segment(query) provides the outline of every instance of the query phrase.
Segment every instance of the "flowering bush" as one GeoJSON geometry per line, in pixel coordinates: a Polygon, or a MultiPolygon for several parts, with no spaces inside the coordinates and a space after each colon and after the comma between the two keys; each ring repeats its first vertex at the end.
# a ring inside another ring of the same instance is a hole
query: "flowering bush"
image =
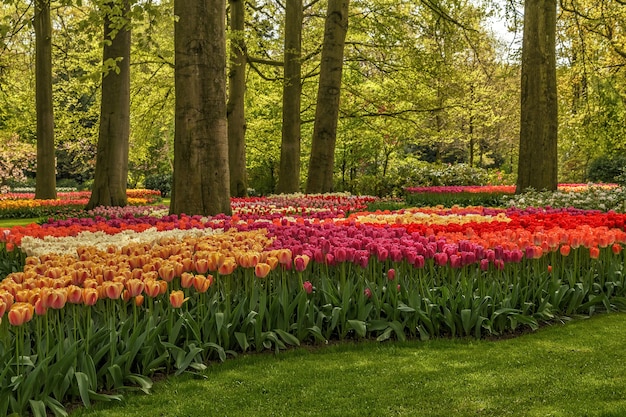
{"type": "Polygon", "coordinates": [[[348,338],[395,339],[500,334],[525,326],[534,329],[544,322],[564,317],[626,308],[626,287],[623,277],[626,214],[566,208],[422,208],[365,212],[366,200],[345,195],[325,196],[296,196],[261,199],[233,200],[234,216],[163,216],[121,211],[0,230],[4,255],[27,252],[23,269],[8,274],[0,286],[0,414],[62,410],[62,402],[69,397],[80,398],[87,407],[93,400],[118,399],[120,389],[150,390],[150,376],[157,371],[185,372],[203,369],[207,361],[250,350],[280,349],[286,346],[348,338]]]}

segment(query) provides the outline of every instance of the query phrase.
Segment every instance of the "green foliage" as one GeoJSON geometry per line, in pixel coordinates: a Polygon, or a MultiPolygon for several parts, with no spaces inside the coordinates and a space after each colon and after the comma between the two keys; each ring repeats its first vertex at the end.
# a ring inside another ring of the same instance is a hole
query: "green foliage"
{"type": "Polygon", "coordinates": [[[451,207],[455,205],[462,206],[474,206],[499,207],[503,205],[504,197],[509,195],[502,193],[490,192],[484,193],[454,192],[456,193],[405,193],[405,198],[407,205],[418,207],[425,207],[441,205],[445,207],[451,207]]]}
{"type": "Polygon", "coordinates": [[[593,160],[589,165],[587,177],[588,177],[589,181],[596,182],[614,183],[619,181],[620,176],[624,173],[626,166],[626,155],[622,154],[612,154],[610,155],[603,155],[593,160]]]}
{"type": "Polygon", "coordinates": [[[0,281],[10,273],[15,272],[22,271],[24,267],[26,255],[18,248],[11,244],[4,243],[0,241],[0,281]]]}
{"type": "Polygon", "coordinates": [[[174,377],[155,383],[153,395],[130,394],[124,403],[98,406],[93,410],[78,409],[72,412],[72,417],[140,417],[150,415],[199,417],[209,415],[232,415],[235,409],[238,417],[255,417],[259,415],[310,417],[382,415],[431,417],[452,415],[461,417],[544,416],[622,416],[626,410],[626,403],[621,395],[626,389],[621,365],[626,359],[626,354],[622,348],[626,322],[623,314],[610,314],[547,327],[533,334],[505,340],[487,341],[442,339],[429,341],[340,343],[317,349],[297,348],[275,355],[245,355],[217,366],[210,366],[203,374],[204,380],[188,376],[174,377]]]}
{"type": "Polygon", "coordinates": [[[168,197],[171,191],[172,179],[172,174],[157,174],[146,177],[145,182],[145,188],[153,190],[157,190],[161,192],[161,197],[168,197]]]}

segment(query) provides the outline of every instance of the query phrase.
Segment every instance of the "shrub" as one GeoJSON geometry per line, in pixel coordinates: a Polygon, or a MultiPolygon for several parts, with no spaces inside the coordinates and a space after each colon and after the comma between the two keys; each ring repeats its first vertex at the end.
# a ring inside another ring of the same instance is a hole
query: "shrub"
{"type": "Polygon", "coordinates": [[[167,197],[171,192],[172,180],[172,176],[171,172],[166,174],[159,174],[153,175],[146,177],[145,182],[145,186],[147,189],[156,190],[160,191],[162,197],[167,197]]]}
{"type": "Polygon", "coordinates": [[[626,166],[626,155],[622,154],[616,155],[602,155],[591,162],[588,169],[588,180],[592,182],[602,182],[609,183],[618,182],[626,166]]]}

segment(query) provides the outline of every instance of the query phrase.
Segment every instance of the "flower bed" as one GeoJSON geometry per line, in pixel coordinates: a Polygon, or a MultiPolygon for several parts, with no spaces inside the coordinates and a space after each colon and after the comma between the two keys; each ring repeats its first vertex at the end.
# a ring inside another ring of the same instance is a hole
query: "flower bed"
{"type": "Polygon", "coordinates": [[[4,256],[28,252],[23,270],[9,274],[0,284],[0,404],[0,414],[40,409],[59,410],[64,399],[78,397],[87,405],[93,400],[114,399],[122,387],[149,390],[151,374],[162,371],[178,373],[203,369],[207,361],[246,351],[278,350],[286,346],[348,338],[400,339],[505,334],[522,326],[534,329],[544,322],[575,315],[626,308],[623,275],[626,215],[574,209],[425,208],[370,213],[362,211],[363,201],[348,198],[296,197],[293,203],[261,200],[234,201],[234,216],[157,216],[140,213],[63,220],[2,231],[4,256]]]}
{"type": "MultiPolygon", "coordinates": [[[[21,218],[54,216],[64,216],[81,215],[80,211],[88,202],[91,194],[88,190],[79,192],[59,192],[56,200],[43,200],[35,199],[35,193],[14,193],[0,194],[0,219],[5,218],[21,218]]],[[[160,199],[160,191],[139,189],[137,190],[127,190],[128,205],[139,205],[153,204],[160,199]]]]}
{"type": "Polygon", "coordinates": [[[516,189],[515,185],[479,186],[443,186],[421,187],[406,187],[405,192],[405,197],[408,204],[419,206],[429,206],[442,205],[446,206],[461,205],[505,206],[522,208],[527,207],[542,207],[546,206],[562,208],[573,207],[589,209],[599,209],[604,211],[613,210],[624,212],[626,207],[626,191],[616,184],[559,184],[557,192],[543,192],[531,191],[518,195],[514,195],[516,189]]]}

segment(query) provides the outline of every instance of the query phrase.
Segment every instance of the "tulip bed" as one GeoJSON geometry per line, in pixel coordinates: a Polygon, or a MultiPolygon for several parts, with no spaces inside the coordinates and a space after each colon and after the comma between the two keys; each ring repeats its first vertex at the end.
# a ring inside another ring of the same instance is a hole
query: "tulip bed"
{"type": "MultiPolygon", "coordinates": [[[[12,193],[0,194],[0,219],[7,218],[25,218],[63,215],[68,216],[80,215],[83,207],[88,203],[91,194],[88,190],[78,192],[59,192],[56,200],[43,200],[35,199],[35,193],[12,193]]],[[[140,205],[153,204],[160,200],[161,196],[159,191],[143,189],[128,189],[127,196],[129,205],[140,205]]]]}
{"type": "Polygon", "coordinates": [[[120,399],[124,389],[149,390],[154,373],[201,371],[208,362],[246,351],[279,350],[288,346],[350,338],[394,339],[499,335],[538,327],[544,322],[626,308],[623,273],[626,214],[572,209],[429,208],[371,212],[362,211],[375,199],[338,195],[323,195],[233,200],[233,216],[172,216],[157,212],[118,212],[87,218],[52,220],[44,224],[0,230],[3,242],[0,257],[13,268],[0,285],[0,412],[66,415],[62,403],[78,399],[88,407],[92,401],[120,399]]]}
{"type": "Polygon", "coordinates": [[[606,210],[623,207],[624,191],[616,184],[572,184],[564,183],[558,185],[558,191],[554,193],[550,192],[529,192],[515,196],[516,185],[455,186],[439,186],[409,187],[405,188],[405,196],[407,203],[418,206],[442,204],[446,206],[457,205],[477,205],[496,206],[509,205],[517,207],[538,206],[548,205],[555,207],[602,208],[606,210]],[[544,204],[536,204],[544,200],[544,204]]]}

